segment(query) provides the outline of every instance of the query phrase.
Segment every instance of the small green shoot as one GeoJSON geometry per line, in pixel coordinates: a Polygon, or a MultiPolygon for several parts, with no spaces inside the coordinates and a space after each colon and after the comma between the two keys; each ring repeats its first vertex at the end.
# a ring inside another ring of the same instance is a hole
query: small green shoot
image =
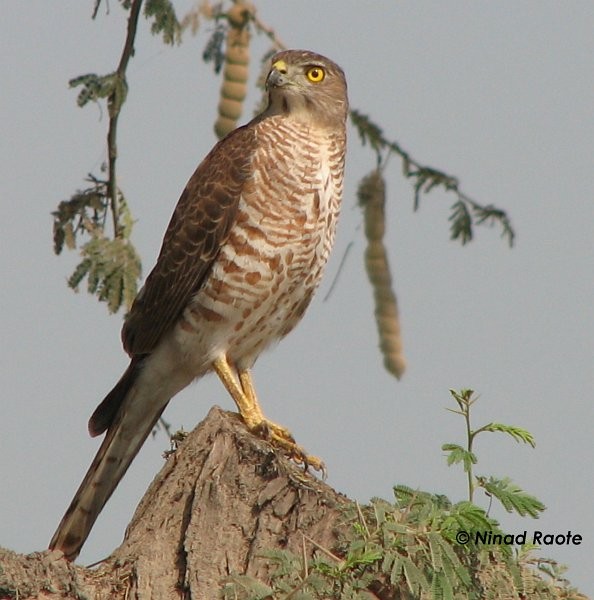
{"type": "Polygon", "coordinates": [[[471,389],[463,389],[458,391],[450,389],[450,393],[458,405],[458,409],[446,409],[455,414],[462,416],[465,424],[466,442],[465,447],[455,443],[446,443],[442,445],[442,449],[446,454],[447,465],[462,464],[467,477],[468,501],[473,503],[474,491],[481,487],[490,498],[496,498],[508,512],[515,512],[522,516],[538,517],[545,507],[541,501],[525,492],[508,478],[500,479],[475,475],[474,466],[479,461],[473,450],[474,441],[479,434],[490,432],[507,434],[517,442],[527,444],[534,448],[536,443],[533,436],[529,431],[516,426],[493,422],[487,424],[477,429],[472,429],[471,418],[471,409],[478,398],[471,389]]]}

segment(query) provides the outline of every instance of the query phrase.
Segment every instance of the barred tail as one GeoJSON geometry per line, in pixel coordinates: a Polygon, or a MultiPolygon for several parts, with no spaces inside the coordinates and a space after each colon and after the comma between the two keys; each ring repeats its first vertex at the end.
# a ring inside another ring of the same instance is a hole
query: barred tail
{"type": "Polygon", "coordinates": [[[69,561],[76,559],[98,516],[161,415],[169,399],[156,396],[138,385],[139,364],[133,361],[118,383],[94,413],[89,424],[90,433],[97,435],[107,428],[107,434],[88,471],[49,544],[49,548],[61,550],[69,561]]]}

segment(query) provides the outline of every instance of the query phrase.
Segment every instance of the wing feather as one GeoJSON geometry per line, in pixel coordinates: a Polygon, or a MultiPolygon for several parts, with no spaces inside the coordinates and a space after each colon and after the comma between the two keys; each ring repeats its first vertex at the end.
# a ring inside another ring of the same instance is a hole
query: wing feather
{"type": "Polygon", "coordinates": [[[244,184],[251,174],[251,157],[256,147],[256,138],[252,127],[246,126],[234,131],[216,145],[198,167],[188,182],[177,204],[165,235],[157,262],[133,304],[122,329],[122,339],[125,351],[132,356],[148,354],[152,352],[161,338],[176,322],[192,297],[202,286],[221,247],[227,240],[237,215],[239,200],[244,184]]]}

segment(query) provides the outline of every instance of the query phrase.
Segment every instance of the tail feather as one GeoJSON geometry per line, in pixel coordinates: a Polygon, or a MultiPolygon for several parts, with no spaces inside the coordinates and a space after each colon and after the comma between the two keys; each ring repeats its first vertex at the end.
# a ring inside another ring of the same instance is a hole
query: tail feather
{"type": "Polygon", "coordinates": [[[90,418],[88,425],[89,432],[92,437],[96,437],[107,430],[114,420],[120,407],[137,378],[140,369],[142,365],[143,358],[138,358],[134,357],[128,368],[114,387],[104,399],[97,407],[90,418]]]}
{"type": "MultiPolygon", "coordinates": [[[[49,548],[61,550],[68,560],[74,560],[78,555],[95,521],[159,418],[170,398],[148,391],[137,383],[138,370],[133,362],[124,375],[99,407],[108,406],[107,416],[111,413],[106,436],[50,543],[49,548]]],[[[94,431],[91,418],[90,431],[94,431]]]]}

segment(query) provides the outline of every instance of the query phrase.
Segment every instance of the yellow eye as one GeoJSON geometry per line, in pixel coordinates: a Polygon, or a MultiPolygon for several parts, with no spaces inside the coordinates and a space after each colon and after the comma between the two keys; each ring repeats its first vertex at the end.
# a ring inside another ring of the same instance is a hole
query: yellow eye
{"type": "Polygon", "coordinates": [[[313,83],[318,83],[324,80],[325,72],[323,68],[315,66],[317,67],[312,67],[307,70],[306,75],[309,81],[313,83]]]}

